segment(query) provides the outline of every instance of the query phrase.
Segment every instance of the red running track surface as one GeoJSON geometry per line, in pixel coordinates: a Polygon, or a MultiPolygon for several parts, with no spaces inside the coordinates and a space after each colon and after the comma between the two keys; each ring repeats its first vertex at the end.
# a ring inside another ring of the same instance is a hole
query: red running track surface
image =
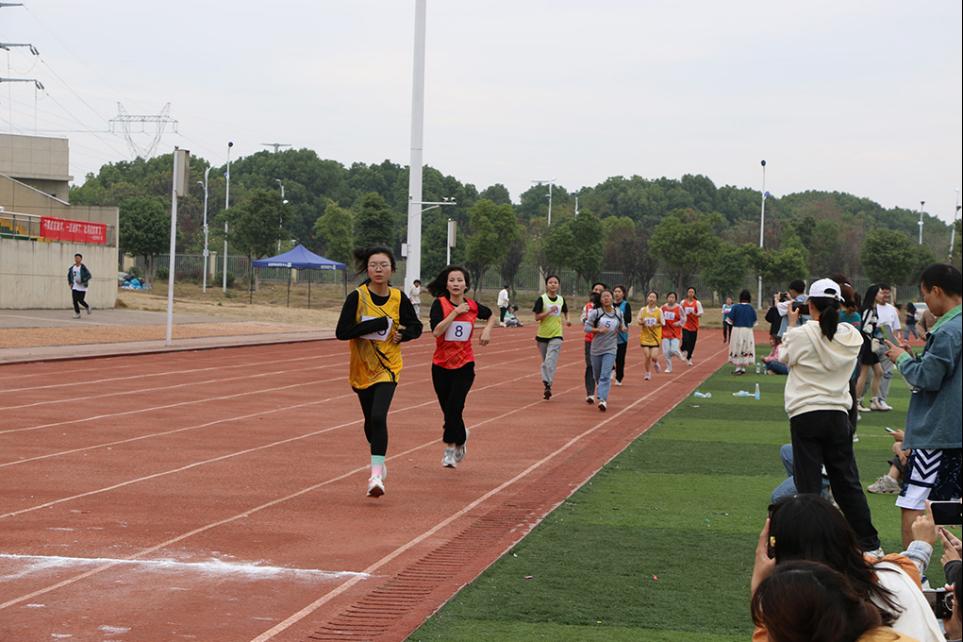
{"type": "Polygon", "coordinates": [[[441,468],[441,416],[430,382],[431,337],[405,345],[405,366],[389,419],[389,472],[386,495],[376,501],[365,497],[368,456],[357,401],[347,383],[347,344],[331,341],[2,366],[0,380],[0,640],[115,639],[128,641],[193,640],[400,640],[534,527],[540,520],[721,365],[727,356],[716,330],[701,333],[695,368],[676,362],[676,373],[642,381],[638,344],[631,343],[625,386],[613,387],[605,415],[583,401],[583,342],[578,328],[569,328],[551,401],[544,402],[533,329],[496,329],[491,346],[476,348],[477,377],[466,408],[466,422],[472,430],[467,458],[456,470],[441,468]]]}

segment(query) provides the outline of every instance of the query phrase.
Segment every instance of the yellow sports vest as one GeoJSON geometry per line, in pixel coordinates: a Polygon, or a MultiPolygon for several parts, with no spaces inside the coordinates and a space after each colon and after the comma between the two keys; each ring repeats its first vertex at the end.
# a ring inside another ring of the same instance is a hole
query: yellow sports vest
{"type": "Polygon", "coordinates": [[[655,347],[659,346],[662,338],[662,311],[658,307],[651,311],[646,304],[640,312],[641,324],[640,341],[640,345],[646,347],[655,347]]]}
{"type": "Polygon", "coordinates": [[[562,318],[562,307],[564,304],[564,299],[560,294],[556,295],[556,301],[551,301],[547,293],[541,294],[543,308],[543,312],[547,312],[552,306],[557,306],[559,310],[558,314],[554,315],[548,315],[538,322],[537,337],[547,339],[558,337],[562,337],[563,333],[562,318]]]}
{"type": "Polygon", "coordinates": [[[358,286],[358,304],[355,316],[356,323],[373,318],[388,316],[392,319],[391,329],[384,334],[383,340],[376,338],[355,338],[350,341],[349,383],[353,389],[365,389],[379,383],[390,382],[397,382],[403,364],[400,345],[390,341],[396,333],[400,317],[401,292],[396,288],[390,288],[388,302],[383,306],[377,306],[373,301],[367,285],[358,286]]]}

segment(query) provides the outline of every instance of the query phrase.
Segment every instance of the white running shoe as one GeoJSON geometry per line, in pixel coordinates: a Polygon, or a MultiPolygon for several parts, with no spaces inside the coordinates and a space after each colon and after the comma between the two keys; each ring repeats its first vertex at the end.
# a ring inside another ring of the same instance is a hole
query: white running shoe
{"type": "Polygon", "coordinates": [[[607,404],[606,401],[600,401],[598,405],[598,409],[602,412],[606,412],[607,408],[607,404]]]}
{"type": "Polygon", "coordinates": [[[88,306],[86,309],[86,314],[89,316],[91,314],[92,310],[92,306],[88,306]]]}
{"type": "Polygon", "coordinates": [[[623,382],[616,380],[615,384],[616,386],[621,387],[623,382]]]}
{"type": "Polygon", "coordinates": [[[691,359],[687,359],[686,362],[689,367],[691,367],[694,365],[692,360],[691,359]]]}
{"type": "Polygon", "coordinates": [[[369,479],[367,491],[367,496],[370,497],[377,498],[385,494],[385,488],[383,478],[378,476],[374,476],[369,479]]]}
{"type": "Polygon", "coordinates": [[[647,372],[646,372],[643,379],[647,381],[651,379],[651,373],[647,372]]]}
{"type": "Polygon", "coordinates": [[[455,468],[457,465],[455,451],[456,449],[453,447],[446,447],[444,453],[442,460],[442,466],[448,468],[455,468]]]}
{"type": "Polygon", "coordinates": [[[460,463],[464,458],[467,452],[467,442],[470,432],[466,427],[466,441],[461,445],[456,445],[455,447],[454,458],[456,463],[460,463]]]}
{"type": "Polygon", "coordinates": [[[858,400],[857,408],[858,412],[869,412],[871,408],[869,408],[864,405],[862,400],[858,400]]]}
{"type": "Polygon", "coordinates": [[[883,475],[867,487],[867,492],[874,494],[895,494],[900,492],[900,485],[898,481],[888,475],[883,475]]]}
{"type": "Polygon", "coordinates": [[[77,313],[73,315],[74,320],[75,319],[78,319],[82,316],[78,313],[77,313]]]}
{"type": "Polygon", "coordinates": [[[875,408],[871,403],[871,410],[880,411],[891,411],[893,408],[882,399],[877,399],[875,402],[875,408]]]}
{"type": "Polygon", "coordinates": [[[588,395],[586,398],[586,403],[589,404],[594,404],[595,400],[595,399],[594,395],[588,395]]]}

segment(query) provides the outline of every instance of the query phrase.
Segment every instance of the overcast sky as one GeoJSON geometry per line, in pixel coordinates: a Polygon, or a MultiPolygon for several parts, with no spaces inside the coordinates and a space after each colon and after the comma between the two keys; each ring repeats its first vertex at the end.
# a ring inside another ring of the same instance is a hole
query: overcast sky
{"type": "MultiPolygon", "coordinates": [[[[532,179],[554,178],[570,190],[614,175],[656,177],[702,172],[718,185],[761,186],[760,159],[768,160],[767,188],[776,195],[809,189],[846,191],[890,205],[916,209],[924,199],[927,211],[950,221],[961,182],[961,76],[961,3],[812,0],[806,3],[689,1],[428,0],[425,162],[480,188],[504,182],[516,200],[532,179]]],[[[86,130],[70,134],[71,170],[78,181],[103,163],[130,158],[124,138],[103,133],[121,101],[129,113],[157,113],[168,101],[181,134],[163,137],[160,154],[179,144],[219,165],[225,161],[227,140],[235,141],[234,156],[255,153],[263,142],[291,143],[342,162],[409,161],[414,0],[135,1],[22,0],[27,6],[0,9],[0,42],[32,42],[41,52],[39,61],[22,50],[0,54],[0,76],[40,78],[48,92],[38,94],[38,130],[86,130]]],[[[0,85],[0,128],[22,132],[34,132],[34,90],[28,85],[0,85]]]]}

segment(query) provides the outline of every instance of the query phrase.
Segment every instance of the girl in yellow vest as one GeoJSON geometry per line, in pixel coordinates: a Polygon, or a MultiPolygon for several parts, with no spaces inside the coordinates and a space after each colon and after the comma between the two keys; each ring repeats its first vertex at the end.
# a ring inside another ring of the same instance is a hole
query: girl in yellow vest
{"type": "Polygon", "coordinates": [[[371,472],[367,488],[367,496],[378,498],[385,493],[384,481],[387,472],[385,462],[388,441],[387,416],[402,367],[401,342],[420,337],[422,326],[408,297],[398,289],[390,286],[390,278],[396,266],[395,258],[390,250],[384,247],[375,247],[354,251],[359,273],[367,272],[367,279],[347,296],[336,328],[336,338],[350,341],[349,383],[358,396],[364,417],[365,436],[370,446],[371,472]]]}
{"type": "Polygon", "coordinates": [[[563,318],[565,326],[571,326],[567,304],[564,299],[559,293],[560,287],[560,281],[558,276],[551,274],[545,278],[546,290],[536,301],[533,309],[538,326],[536,340],[541,357],[541,375],[544,388],[543,398],[548,401],[552,395],[552,386],[563,339],[563,318]]]}
{"type": "Polygon", "coordinates": [[[640,343],[643,353],[645,375],[644,380],[650,380],[652,376],[653,365],[658,363],[662,333],[662,326],[663,322],[662,311],[658,305],[658,294],[651,290],[647,296],[646,305],[640,310],[638,321],[641,327],[640,338],[640,343]]]}

